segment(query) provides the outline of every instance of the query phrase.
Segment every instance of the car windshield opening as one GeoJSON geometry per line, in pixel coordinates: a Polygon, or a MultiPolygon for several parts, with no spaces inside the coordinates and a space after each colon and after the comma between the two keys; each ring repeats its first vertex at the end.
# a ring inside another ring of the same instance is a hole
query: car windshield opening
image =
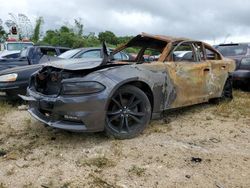
{"type": "Polygon", "coordinates": [[[33,46],[33,44],[31,43],[10,43],[8,44],[7,45],[7,50],[10,51],[17,51],[21,50],[25,47],[29,46],[33,46]]]}
{"type": "MultiPolygon", "coordinates": [[[[122,62],[141,63],[150,63],[158,60],[167,44],[167,42],[160,40],[152,38],[146,37],[138,37],[134,40],[130,41],[122,50],[123,51],[129,54],[130,54],[131,58],[130,60],[125,60],[122,62]]],[[[111,54],[114,56],[121,51],[121,50],[113,53],[111,54]]]]}

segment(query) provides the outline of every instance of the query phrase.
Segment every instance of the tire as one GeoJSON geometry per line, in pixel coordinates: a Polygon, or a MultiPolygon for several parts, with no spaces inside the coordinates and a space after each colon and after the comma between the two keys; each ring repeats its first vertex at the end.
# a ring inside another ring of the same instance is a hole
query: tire
{"type": "Polygon", "coordinates": [[[232,100],[233,98],[233,83],[232,78],[233,77],[229,76],[225,83],[222,94],[221,99],[224,100],[232,100]]]}
{"type": "Polygon", "coordinates": [[[109,102],[106,117],[105,132],[109,137],[113,137],[117,139],[128,139],[133,138],[142,133],[149,123],[151,116],[151,105],[149,100],[147,96],[143,91],[136,87],[131,85],[120,87],[111,98],[109,102]]]}

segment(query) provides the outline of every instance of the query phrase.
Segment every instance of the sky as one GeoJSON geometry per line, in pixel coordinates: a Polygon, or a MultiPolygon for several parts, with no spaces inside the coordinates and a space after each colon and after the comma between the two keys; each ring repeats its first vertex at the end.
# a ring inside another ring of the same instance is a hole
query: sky
{"type": "Polygon", "coordinates": [[[93,32],[97,33],[103,31],[110,30],[119,36],[130,35],[135,35],[143,32],[180,37],[185,37],[199,40],[203,40],[212,44],[228,42],[250,42],[250,0],[238,0],[236,1],[230,0],[157,0],[150,1],[144,0],[126,0],[121,1],[115,0],[41,0],[0,0],[0,18],[4,21],[10,18],[8,13],[12,13],[16,14],[21,13],[26,14],[34,24],[36,19],[41,15],[44,19],[44,23],[43,28],[44,32],[49,29],[55,29],[64,24],[73,24],[74,18],[81,18],[84,25],[84,29],[85,33],[93,32]]]}

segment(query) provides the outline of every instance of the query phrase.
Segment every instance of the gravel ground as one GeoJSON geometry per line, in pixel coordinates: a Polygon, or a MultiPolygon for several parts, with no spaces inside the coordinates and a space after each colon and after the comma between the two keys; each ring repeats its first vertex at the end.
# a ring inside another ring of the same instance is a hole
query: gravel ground
{"type": "Polygon", "coordinates": [[[119,187],[123,188],[130,187],[165,187],[206,187],[224,188],[237,187],[250,187],[250,94],[236,91],[234,100],[230,102],[225,102],[218,104],[203,104],[165,113],[164,118],[157,121],[152,121],[149,127],[139,137],[129,140],[116,140],[108,138],[102,133],[84,134],[71,133],[52,129],[32,119],[28,113],[22,108],[18,109],[7,104],[1,102],[0,114],[0,188],[13,187],[39,187],[49,188],[54,187],[62,188],[77,187],[119,187]]]}

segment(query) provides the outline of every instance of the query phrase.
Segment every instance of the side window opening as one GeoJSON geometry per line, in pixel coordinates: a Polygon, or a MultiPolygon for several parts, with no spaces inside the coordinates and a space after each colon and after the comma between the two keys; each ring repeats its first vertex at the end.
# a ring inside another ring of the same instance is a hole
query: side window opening
{"type": "Polygon", "coordinates": [[[196,54],[196,58],[198,62],[203,61],[205,60],[205,56],[203,48],[202,43],[197,42],[193,44],[195,53],[196,54]]]}
{"type": "Polygon", "coordinates": [[[216,52],[212,50],[207,47],[205,47],[206,57],[207,60],[220,60],[221,59],[220,55],[216,52]]]}
{"type": "Polygon", "coordinates": [[[49,48],[40,48],[40,51],[42,55],[55,56],[57,55],[56,50],[57,49],[49,48]]]}
{"type": "Polygon", "coordinates": [[[156,49],[147,48],[144,52],[143,59],[144,57],[144,62],[147,63],[153,62],[154,61],[158,61],[159,58],[162,52],[160,50],[156,49]]]}
{"type": "Polygon", "coordinates": [[[197,58],[195,57],[195,53],[194,51],[195,49],[192,43],[183,43],[179,45],[175,45],[173,50],[172,53],[172,60],[176,62],[195,62],[197,58]]]}

